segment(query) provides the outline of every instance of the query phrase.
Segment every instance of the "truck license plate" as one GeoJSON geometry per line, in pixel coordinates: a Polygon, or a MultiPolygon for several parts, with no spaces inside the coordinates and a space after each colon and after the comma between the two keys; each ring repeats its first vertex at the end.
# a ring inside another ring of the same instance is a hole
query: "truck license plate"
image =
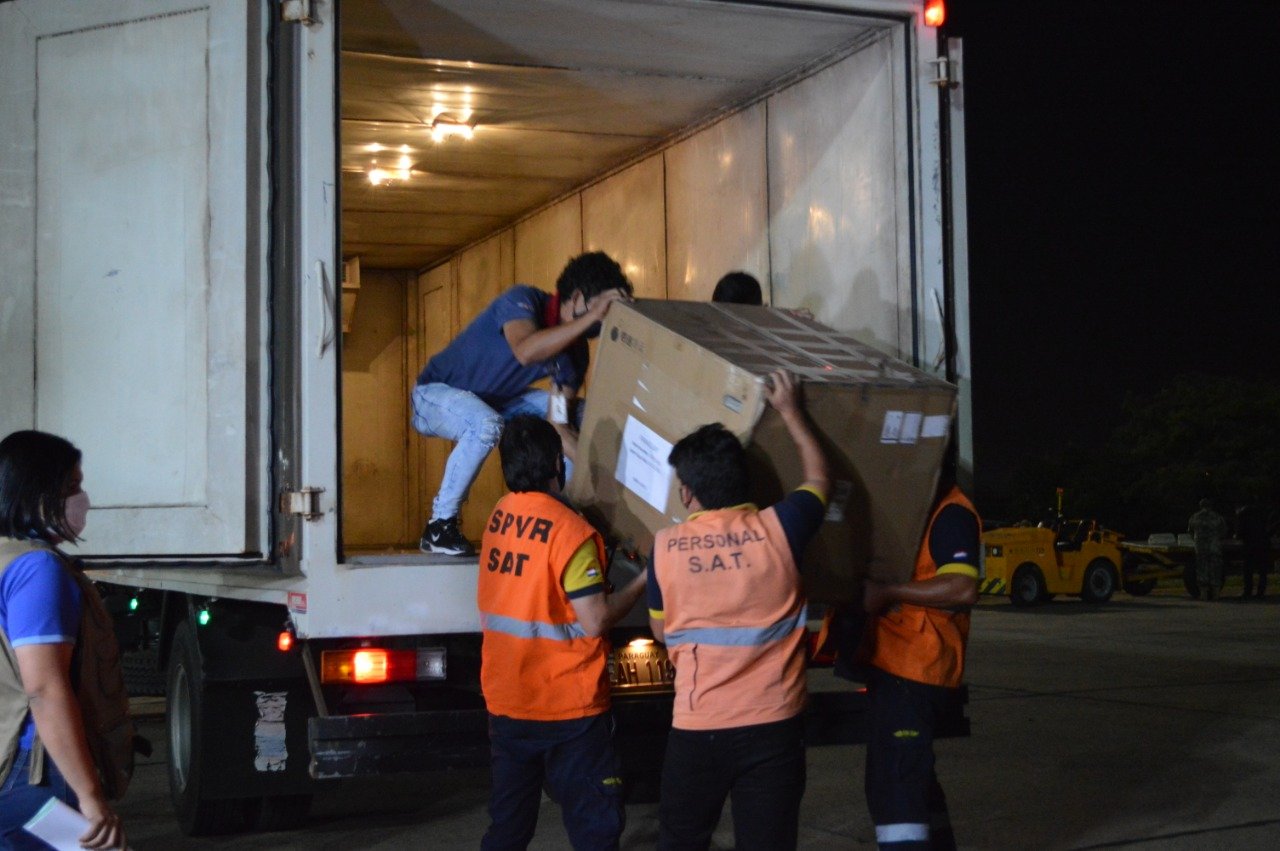
{"type": "Polygon", "coordinates": [[[613,649],[609,658],[608,671],[611,686],[614,691],[657,690],[670,689],[674,681],[674,668],[669,660],[664,646],[649,639],[637,639],[626,645],[613,649]]]}

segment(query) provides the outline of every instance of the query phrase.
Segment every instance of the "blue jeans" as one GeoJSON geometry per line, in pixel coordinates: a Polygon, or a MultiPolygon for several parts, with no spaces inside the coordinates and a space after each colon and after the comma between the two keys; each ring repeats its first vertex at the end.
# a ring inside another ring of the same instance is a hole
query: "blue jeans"
{"type": "Polygon", "coordinates": [[[784,851],[797,847],[800,805],[806,782],[806,762],[803,715],[782,721],[716,730],[685,730],[674,728],[669,733],[661,780],[658,847],[664,851],[706,851],[727,798],[731,799],[736,849],[740,851],[784,851]]]}
{"type": "MultiPolygon", "coordinates": [[[[413,428],[425,436],[443,437],[456,443],[446,463],[444,474],[432,508],[432,520],[456,517],[487,456],[500,439],[505,422],[522,413],[545,417],[548,408],[549,392],[531,388],[496,411],[473,393],[440,383],[416,385],[411,395],[413,428]]],[[[566,481],[572,471],[566,458],[566,481]]]]}
{"type": "Polygon", "coordinates": [[[22,826],[52,798],[58,798],[73,807],[78,807],[77,798],[47,754],[45,758],[45,776],[43,785],[33,786],[29,784],[29,750],[22,749],[17,752],[11,771],[0,788],[0,849],[21,849],[44,848],[48,846],[21,830],[22,826]]]}
{"type": "Polygon", "coordinates": [[[482,841],[482,851],[526,850],[535,832],[544,781],[552,798],[561,806],[563,822],[573,848],[579,851],[606,851],[617,848],[626,821],[619,762],[613,747],[611,714],[605,714],[564,721],[529,721],[490,714],[489,721],[492,778],[489,809],[491,822],[482,841]]]}

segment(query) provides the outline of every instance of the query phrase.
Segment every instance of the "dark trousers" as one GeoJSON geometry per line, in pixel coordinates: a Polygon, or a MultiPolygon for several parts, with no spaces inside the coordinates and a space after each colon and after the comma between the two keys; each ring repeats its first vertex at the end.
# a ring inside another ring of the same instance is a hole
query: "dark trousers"
{"type": "Polygon", "coordinates": [[[22,830],[22,826],[52,798],[57,798],[74,807],[78,806],[77,798],[49,756],[45,755],[43,784],[35,786],[29,784],[29,750],[21,749],[15,754],[15,760],[9,774],[0,786],[0,849],[49,849],[48,845],[22,830]]]}
{"type": "Polygon", "coordinates": [[[1254,575],[1258,578],[1256,595],[1260,597],[1265,596],[1268,576],[1272,568],[1271,556],[1269,550],[1247,551],[1244,558],[1243,571],[1244,587],[1243,596],[1248,597],[1254,595],[1254,575]]]}
{"type": "Polygon", "coordinates": [[[670,730],[661,781],[659,848],[668,851],[708,848],[727,796],[731,798],[736,850],[783,851],[796,848],[800,802],[805,788],[806,770],[802,716],[778,722],[710,731],[670,730]]]}
{"type": "Polygon", "coordinates": [[[869,729],[866,763],[865,788],[869,811],[876,829],[877,844],[883,849],[955,849],[955,845],[944,794],[935,773],[934,731],[951,697],[951,690],[910,681],[873,668],[868,679],[869,729]]]}
{"type": "Polygon", "coordinates": [[[612,717],[608,713],[569,721],[532,721],[489,715],[492,778],[489,811],[491,822],[480,847],[486,851],[527,848],[535,832],[544,781],[553,799],[561,806],[563,822],[574,850],[616,849],[626,822],[620,770],[612,739],[612,717]]]}

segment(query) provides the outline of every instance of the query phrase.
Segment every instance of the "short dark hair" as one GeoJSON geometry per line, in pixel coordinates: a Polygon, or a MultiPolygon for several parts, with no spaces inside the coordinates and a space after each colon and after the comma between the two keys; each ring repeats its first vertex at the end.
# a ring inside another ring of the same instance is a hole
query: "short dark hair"
{"type": "Polygon", "coordinates": [[[760,283],[754,276],[742,271],[734,271],[726,274],[717,282],[712,295],[712,302],[752,305],[763,305],[762,290],[760,283]]]}
{"type": "Polygon", "coordinates": [[[524,414],[515,417],[507,422],[499,442],[499,451],[504,479],[508,488],[513,492],[546,491],[548,480],[556,478],[558,474],[558,460],[561,456],[562,446],[560,436],[548,421],[534,415],[524,414]]]}
{"type": "Polygon", "coordinates": [[[74,541],[78,536],[69,528],[65,515],[66,491],[76,467],[81,461],[81,452],[66,439],[34,429],[12,432],[0,442],[0,536],[19,539],[42,538],[51,531],[63,540],[74,541]]]}
{"type": "Polygon", "coordinates": [[[733,433],[718,422],[702,426],[676,443],[669,455],[668,462],[675,470],[680,482],[689,488],[704,509],[717,509],[741,504],[750,500],[750,480],[745,449],[733,433]]]}
{"type": "Polygon", "coordinates": [[[562,301],[571,299],[575,292],[580,292],[588,300],[604,292],[615,289],[621,289],[629,295],[633,294],[633,288],[619,264],[605,252],[595,251],[579,254],[568,262],[557,279],[557,291],[562,301]]]}

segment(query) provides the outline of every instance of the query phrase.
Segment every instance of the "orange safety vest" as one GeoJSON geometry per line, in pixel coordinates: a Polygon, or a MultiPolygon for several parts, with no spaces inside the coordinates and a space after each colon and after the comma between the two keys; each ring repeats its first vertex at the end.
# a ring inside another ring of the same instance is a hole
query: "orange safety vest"
{"type": "Polygon", "coordinates": [[[606,671],[607,641],[586,635],[561,584],[563,572],[577,550],[588,540],[594,541],[599,559],[604,563],[603,539],[587,521],[550,493],[520,492],[505,495],[494,508],[482,538],[477,599],[483,633],[481,679],[482,690],[489,712],[518,719],[548,721],[577,719],[601,713],[610,708],[606,671]]]}
{"type": "Polygon", "coordinates": [[[788,719],[800,713],[806,704],[805,665],[806,612],[801,579],[785,534],[775,511],[734,508],[699,512],[683,523],[658,532],[654,547],[654,568],[663,598],[665,644],[676,671],[673,727],[688,730],[710,730],[761,724],[788,719]]]}
{"type": "MultiPolygon", "coordinates": [[[[946,610],[904,603],[870,621],[872,646],[868,655],[870,664],[881,670],[902,678],[927,684],[953,688],[962,684],[965,652],[970,623],[970,610],[946,610]]],[[[974,505],[959,489],[954,487],[939,503],[931,516],[917,556],[913,581],[927,580],[937,575],[938,566],[929,551],[929,540],[934,524],[943,509],[950,505],[959,505],[977,515],[974,505]]]]}

